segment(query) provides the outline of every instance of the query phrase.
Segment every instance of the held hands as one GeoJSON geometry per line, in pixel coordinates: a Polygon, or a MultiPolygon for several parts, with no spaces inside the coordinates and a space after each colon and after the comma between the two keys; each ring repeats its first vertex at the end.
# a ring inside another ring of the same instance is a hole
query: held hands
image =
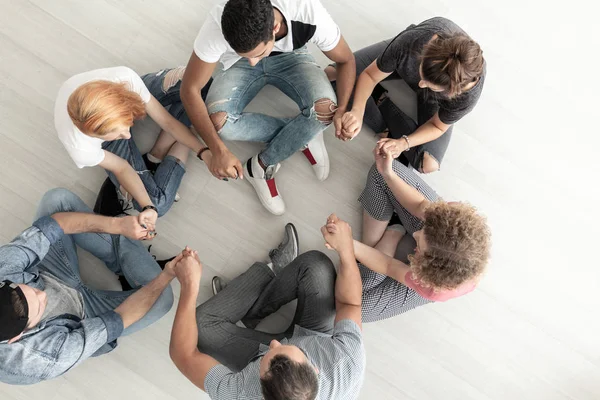
{"type": "Polygon", "coordinates": [[[147,231],[146,237],[140,239],[151,240],[156,236],[156,232],[155,228],[157,219],[158,218],[158,214],[155,210],[151,209],[147,209],[140,213],[137,217],[138,222],[141,227],[147,231]]]}
{"type": "Polygon", "coordinates": [[[173,264],[174,273],[177,278],[183,287],[198,291],[202,274],[202,265],[197,253],[197,252],[186,246],[180,255],[179,255],[167,265],[173,264]]]}
{"type": "Polygon", "coordinates": [[[354,252],[354,245],[351,227],[347,222],[340,219],[334,214],[332,214],[328,217],[326,225],[321,228],[321,231],[326,242],[325,245],[328,249],[336,250],[340,255],[354,252]]]}
{"type": "Polygon", "coordinates": [[[139,218],[141,216],[129,216],[125,217],[117,218],[117,222],[119,226],[119,233],[122,235],[134,240],[152,240],[156,234],[154,230],[150,230],[147,224],[145,227],[140,223],[139,218]]]}
{"type": "Polygon", "coordinates": [[[235,179],[239,178],[243,179],[243,169],[240,160],[226,148],[224,150],[212,153],[209,157],[204,156],[208,151],[203,154],[204,159],[211,173],[217,178],[223,180],[228,180],[228,178],[235,179]]]}
{"type": "Polygon", "coordinates": [[[395,158],[399,157],[401,153],[407,149],[407,144],[405,140],[401,139],[381,138],[377,143],[376,147],[382,154],[389,153],[395,158]]]}
{"type": "Polygon", "coordinates": [[[340,136],[337,135],[337,128],[336,131],[336,136],[341,140],[347,141],[352,139],[357,136],[361,129],[362,128],[364,113],[353,109],[351,111],[344,113],[344,114],[341,120],[342,127],[340,136]]]}
{"type": "Polygon", "coordinates": [[[379,149],[379,145],[376,145],[373,151],[375,160],[376,167],[379,173],[384,177],[390,176],[394,174],[393,167],[393,162],[395,158],[390,151],[383,151],[379,149]]]}

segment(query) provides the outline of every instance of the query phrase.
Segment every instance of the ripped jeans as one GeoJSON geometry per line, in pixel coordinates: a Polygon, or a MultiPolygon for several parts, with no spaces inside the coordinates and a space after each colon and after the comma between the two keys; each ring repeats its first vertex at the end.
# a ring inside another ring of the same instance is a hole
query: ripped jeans
{"type": "Polygon", "coordinates": [[[209,114],[221,138],[225,140],[267,142],[267,147],[258,155],[265,165],[274,165],[286,159],[301,149],[313,138],[331,124],[336,107],[336,95],[325,74],[305,47],[294,51],[264,58],[254,67],[244,58],[235,63],[231,68],[224,70],[220,63],[213,76],[213,82],[208,92],[206,102],[209,114]],[[266,84],[273,85],[297,103],[300,112],[295,118],[278,118],[259,113],[243,112],[244,109],[266,84]]]}

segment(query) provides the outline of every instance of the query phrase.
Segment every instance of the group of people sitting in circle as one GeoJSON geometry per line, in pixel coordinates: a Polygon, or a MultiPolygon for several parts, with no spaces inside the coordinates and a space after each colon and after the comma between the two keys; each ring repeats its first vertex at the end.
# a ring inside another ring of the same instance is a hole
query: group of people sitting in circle
{"type": "Polygon", "coordinates": [[[352,53],[340,30],[319,0],[231,0],[213,7],[195,41],[188,65],[139,76],[127,67],[97,69],[71,77],[60,87],[55,106],[55,126],[60,140],[78,168],[101,166],[108,173],[93,210],[67,189],[53,189],[43,196],[32,226],[0,249],[0,381],[11,384],[32,384],[60,376],[89,358],[115,350],[119,338],[147,327],[170,311],[174,300],[170,282],[176,278],[182,286],[168,351],[175,365],[192,382],[215,399],[357,399],[364,378],[366,357],[362,337],[362,324],[390,318],[427,303],[451,299],[473,291],[484,271],[490,254],[490,233],[485,219],[468,203],[443,201],[418,175],[439,170],[454,124],[473,109],[482,92],[486,69],[480,46],[452,21],[438,16],[408,27],[395,37],[352,53]],[[268,262],[257,262],[233,281],[212,278],[213,298],[196,307],[203,266],[196,251],[187,247],[170,260],[155,260],[140,242],[155,237],[157,219],[174,206],[191,150],[218,180],[243,179],[251,183],[267,211],[281,216],[286,206],[274,180],[282,162],[298,151],[303,152],[320,181],[329,175],[329,160],[322,132],[333,123],[336,137],[347,142],[360,133],[363,122],[381,137],[373,150],[374,162],[359,200],[363,207],[362,239],[354,240],[350,225],[331,213],[321,230],[327,248],[337,251],[340,261],[337,271],[329,257],[315,250],[300,254],[296,227],[287,223],[281,244],[268,253],[268,262]],[[297,103],[300,112],[295,118],[279,118],[243,110],[266,84],[273,85],[297,103]],[[87,250],[118,276],[124,291],[95,290],[81,281],[77,247],[87,250]],[[411,119],[392,102],[379,82],[402,79],[417,93],[418,121],[411,119]],[[298,301],[293,321],[288,330],[274,335],[256,329],[260,321],[294,299],[298,301]],[[130,127],[147,115],[162,129],[152,149],[143,155],[131,138],[130,127]],[[265,142],[264,150],[242,163],[225,145],[228,140],[265,142]],[[322,69],[305,46],[313,42],[333,63],[322,69]],[[415,239],[414,250],[405,258],[395,256],[402,238],[415,239]],[[133,207],[139,215],[127,214],[133,207]]]}

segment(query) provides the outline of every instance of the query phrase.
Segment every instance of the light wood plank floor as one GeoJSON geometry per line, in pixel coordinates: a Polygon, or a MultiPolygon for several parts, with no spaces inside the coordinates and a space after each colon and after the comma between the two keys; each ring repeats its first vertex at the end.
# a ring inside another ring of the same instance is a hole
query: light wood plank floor
{"type": "MultiPolygon", "coordinates": [[[[384,0],[323,0],[353,49],[393,36],[409,24],[440,14],[455,20],[482,44],[489,67],[484,95],[475,111],[458,124],[441,172],[425,177],[446,199],[471,201],[488,216],[494,235],[493,261],[479,289],[461,299],[423,307],[397,318],[364,326],[369,365],[361,399],[544,399],[600,399],[600,353],[598,229],[598,165],[594,156],[600,144],[594,120],[598,86],[594,68],[598,59],[593,41],[594,13],[581,1],[550,3],[533,0],[496,2],[435,0],[393,2],[384,0]]],[[[60,144],[53,128],[53,103],[60,84],[73,74],[101,67],[128,65],[141,74],[187,63],[195,36],[214,1],[210,0],[58,0],[0,0],[0,238],[3,244],[30,225],[37,203],[45,191],[58,186],[69,188],[91,205],[105,175],[101,169],[77,170],[60,144]]],[[[160,223],[154,247],[159,256],[168,256],[187,244],[199,251],[206,265],[200,301],[210,297],[209,280],[216,273],[232,279],[255,261],[265,259],[268,249],[278,243],[285,222],[294,222],[299,230],[302,250],[324,249],[318,229],[333,210],[353,224],[356,237],[360,236],[360,208],[356,200],[372,161],[373,133],[366,129],[356,140],[345,144],[336,140],[329,129],[326,139],[332,163],[330,179],[318,183],[300,154],[285,162],[278,180],[289,210],[283,218],[267,214],[246,182],[221,182],[211,178],[204,165],[192,159],[180,191],[182,199],[160,223]]],[[[62,377],[33,387],[0,386],[1,399],[177,399],[206,397],[177,372],[168,357],[168,342],[174,311],[157,324],[120,342],[119,348],[108,356],[90,360],[62,377]]],[[[295,105],[276,90],[268,87],[250,107],[280,115],[295,115],[295,105]]],[[[88,266],[86,277],[116,288],[117,280],[84,254],[88,266]]],[[[260,145],[231,143],[241,160],[253,154],[260,145]]],[[[393,95],[413,112],[411,94],[401,90],[393,95]]],[[[147,148],[153,137],[135,137],[147,148]]],[[[324,66],[326,58],[316,55],[324,66]]]]}

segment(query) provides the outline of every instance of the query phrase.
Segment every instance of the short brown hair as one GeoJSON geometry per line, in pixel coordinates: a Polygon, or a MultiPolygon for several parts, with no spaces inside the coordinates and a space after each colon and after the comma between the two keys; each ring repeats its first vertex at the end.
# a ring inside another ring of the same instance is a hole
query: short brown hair
{"type": "Polygon", "coordinates": [[[416,279],[422,285],[436,289],[455,289],[464,283],[481,275],[485,269],[490,255],[491,234],[485,218],[477,212],[475,208],[466,203],[446,203],[441,201],[432,203],[426,208],[423,230],[428,249],[409,256],[411,269],[416,279]]]}
{"type": "Polygon", "coordinates": [[[433,39],[425,46],[421,55],[422,60],[421,69],[423,75],[423,79],[436,85],[445,88],[444,93],[448,98],[453,98],[461,94],[466,86],[470,83],[475,81],[483,74],[484,62],[483,53],[478,43],[469,37],[463,34],[454,34],[456,35],[446,36],[439,35],[433,39]]]}
{"type": "Polygon", "coordinates": [[[69,97],[67,105],[67,111],[72,121],[79,130],[88,135],[102,136],[121,126],[132,127],[133,121],[145,117],[145,104],[138,94],[129,90],[126,83],[119,83],[108,81],[99,80],[86,83],[77,88],[69,97]]]}
{"type": "Polygon", "coordinates": [[[316,398],[318,391],[318,378],[314,369],[308,362],[300,363],[292,360],[288,357],[283,355],[275,355],[270,362],[269,369],[265,375],[260,380],[264,400],[312,400],[316,398]]]}

